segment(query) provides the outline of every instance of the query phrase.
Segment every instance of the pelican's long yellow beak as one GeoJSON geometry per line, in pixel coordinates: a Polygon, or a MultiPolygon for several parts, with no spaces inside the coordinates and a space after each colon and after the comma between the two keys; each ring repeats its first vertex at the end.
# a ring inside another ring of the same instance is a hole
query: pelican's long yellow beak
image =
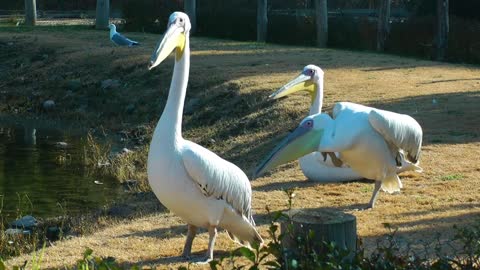
{"type": "Polygon", "coordinates": [[[286,96],[299,91],[305,91],[309,92],[311,96],[312,102],[313,104],[313,100],[315,97],[315,91],[317,90],[310,76],[308,76],[304,74],[300,74],[300,75],[291,81],[275,92],[269,96],[269,98],[276,99],[286,96]]]}
{"type": "Polygon", "coordinates": [[[165,59],[169,56],[172,51],[176,50],[176,60],[180,59],[183,55],[184,50],[185,46],[186,38],[183,27],[179,26],[174,23],[172,23],[169,27],[164,35],[163,39],[159,42],[151,57],[150,62],[148,67],[149,71],[158,65],[165,59]]]}

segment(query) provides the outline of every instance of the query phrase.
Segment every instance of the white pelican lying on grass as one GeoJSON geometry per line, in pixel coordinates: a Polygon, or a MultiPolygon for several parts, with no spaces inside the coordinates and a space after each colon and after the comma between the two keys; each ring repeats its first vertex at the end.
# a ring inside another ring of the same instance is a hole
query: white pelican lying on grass
{"type": "MultiPolygon", "coordinates": [[[[373,208],[380,188],[389,193],[398,192],[402,188],[402,184],[397,174],[400,166],[404,163],[404,168],[421,172],[421,168],[417,166],[421,150],[422,136],[422,130],[418,122],[408,115],[391,112],[348,102],[340,102],[335,105],[333,111],[333,119],[327,114],[319,113],[306,117],[294,131],[268,155],[267,159],[257,168],[255,175],[259,175],[265,171],[303,156],[316,151],[323,152],[332,152],[339,153],[340,162],[344,162],[350,165],[353,170],[363,177],[375,180],[375,187],[368,208],[373,208]]],[[[305,84],[309,82],[319,85],[323,85],[323,71],[318,67],[309,64],[303,73],[308,78],[302,79],[305,84]]],[[[287,85],[299,83],[300,79],[296,79],[287,85]]]]}
{"type": "Polygon", "coordinates": [[[207,149],[190,141],[183,139],[181,134],[182,116],[189,72],[190,60],[189,33],[191,26],[188,16],[184,13],[175,12],[169,18],[167,31],[152,55],[149,70],[161,63],[171,52],[175,50],[175,64],[166,106],[156,127],[150,147],[148,159],[148,178],[152,189],[161,203],[174,213],[181,217],[188,225],[188,232],[183,255],[188,258],[191,252],[192,242],[198,227],[207,228],[209,233],[209,243],[206,258],[203,262],[209,262],[213,257],[213,250],[218,226],[226,229],[231,238],[245,245],[260,244],[264,242],[256,230],[251,208],[251,200],[252,192],[249,180],[242,170],[233,164],[221,158],[207,149]]]}
{"type": "Polygon", "coordinates": [[[138,45],[140,45],[138,42],[131,40],[122,35],[116,31],[116,26],[113,24],[109,24],[110,34],[110,40],[115,44],[121,46],[126,46],[130,47],[138,45]]]}
{"type": "MultiPolygon", "coordinates": [[[[350,168],[349,165],[344,163],[340,166],[338,159],[338,153],[328,153],[328,157],[326,153],[314,152],[300,158],[299,163],[303,173],[310,180],[318,182],[341,182],[345,181],[358,180],[363,178],[360,174],[350,168]]],[[[323,80],[323,71],[318,67],[314,65],[306,65],[299,76],[269,96],[270,98],[277,99],[299,91],[306,91],[310,94],[312,103],[310,109],[309,115],[321,113],[323,101],[323,91],[324,87],[323,80]],[[318,78],[313,78],[315,76],[318,78]]],[[[397,173],[410,170],[416,170],[416,167],[402,159],[401,164],[397,169],[397,173]]]]}

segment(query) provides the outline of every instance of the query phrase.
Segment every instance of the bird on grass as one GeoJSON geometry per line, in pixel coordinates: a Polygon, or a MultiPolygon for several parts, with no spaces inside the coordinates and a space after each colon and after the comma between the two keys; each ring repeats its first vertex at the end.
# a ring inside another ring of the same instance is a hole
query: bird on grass
{"type": "MultiPolygon", "coordinates": [[[[380,189],[390,193],[399,192],[402,186],[398,173],[403,170],[414,170],[421,173],[422,169],[418,166],[422,141],[422,129],[416,120],[408,115],[391,112],[349,102],[338,102],[333,109],[333,118],[325,113],[318,113],[306,117],[294,131],[287,136],[267,157],[256,169],[255,177],[275,167],[316,151],[331,153],[339,153],[339,162],[346,162],[356,173],[365,178],[375,180],[375,187],[367,208],[373,208],[380,189]]],[[[323,89],[324,72],[318,66],[310,65],[302,71],[301,80],[297,78],[286,85],[292,87],[298,84],[315,84],[318,89],[323,89]]]]}
{"type": "Polygon", "coordinates": [[[157,66],[174,51],[175,57],[175,63],[167,101],[163,112],[153,134],[148,156],[148,177],[150,186],[161,203],[174,213],[182,218],[188,225],[188,232],[182,255],[190,259],[192,242],[199,227],[206,228],[209,234],[209,242],[206,257],[195,262],[200,263],[206,263],[212,260],[215,241],[218,227],[224,228],[232,239],[246,246],[260,245],[264,242],[256,229],[251,206],[252,190],[249,180],[243,171],[233,164],[221,158],[209,150],[182,137],[182,115],[189,74],[190,60],[190,41],[189,37],[191,26],[189,18],[184,12],[174,12],[168,19],[168,29],[152,54],[149,66],[150,70],[157,66]]]}
{"type": "Polygon", "coordinates": [[[116,31],[116,26],[113,24],[109,24],[110,34],[110,40],[115,44],[119,46],[126,46],[130,47],[139,45],[141,44],[137,42],[129,39],[124,36],[116,31]]]}
{"type": "MultiPolygon", "coordinates": [[[[326,153],[314,152],[300,158],[299,163],[302,171],[308,179],[317,182],[340,182],[363,179],[363,177],[344,162],[341,166],[338,159],[338,153],[326,153]]],[[[323,94],[324,90],[323,79],[315,83],[311,78],[310,73],[320,68],[313,65],[306,65],[301,74],[268,97],[272,99],[277,99],[297,92],[304,91],[309,93],[311,98],[311,105],[309,115],[313,115],[321,112],[323,103],[323,94]]],[[[397,172],[400,172],[417,169],[402,159],[402,165],[398,167],[397,172]]],[[[320,69],[319,72],[324,72],[320,69]]]]}

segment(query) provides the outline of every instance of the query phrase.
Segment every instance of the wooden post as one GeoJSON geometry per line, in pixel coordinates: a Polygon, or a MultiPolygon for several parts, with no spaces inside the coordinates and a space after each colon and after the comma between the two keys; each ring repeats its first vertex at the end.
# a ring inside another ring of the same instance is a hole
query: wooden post
{"type": "Polygon", "coordinates": [[[448,46],[449,21],[449,17],[448,13],[449,9],[449,0],[437,0],[437,27],[436,40],[435,45],[436,43],[436,49],[435,60],[441,61],[445,59],[446,53],[448,46]]]}
{"type": "Polygon", "coordinates": [[[196,30],[196,0],[184,0],[184,9],[185,13],[189,16],[191,24],[191,28],[190,33],[194,33],[196,30]]]}
{"type": "Polygon", "coordinates": [[[109,10],[110,12],[109,5],[109,0],[97,0],[96,9],[96,29],[104,29],[108,28],[109,22],[109,10]]]}
{"type": "Polygon", "coordinates": [[[388,35],[390,31],[389,21],[390,19],[390,12],[391,0],[380,0],[380,5],[378,13],[377,30],[377,51],[384,51],[385,47],[385,42],[388,35]]]}
{"type": "Polygon", "coordinates": [[[267,0],[257,0],[257,42],[266,42],[267,36],[267,27],[268,23],[267,8],[267,0]]]}
{"type": "Polygon", "coordinates": [[[336,246],[342,249],[350,251],[352,256],[356,249],[357,243],[356,220],[355,216],[337,210],[329,209],[292,209],[286,213],[290,216],[291,222],[287,221],[281,223],[281,233],[284,235],[283,242],[283,247],[292,252],[309,252],[304,247],[309,247],[315,250],[319,255],[323,250],[322,242],[335,242],[336,246]],[[304,242],[307,238],[307,242],[302,243],[298,241],[299,236],[304,242]]]}
{"type": "Polygon", "coordinates": [[[29,26],[35,26],[37,17],[36,12],[36,0],[25,0],[25,24],[29,26]]]}
{"type": "Polygon", "coordinates": [[[322,48],[327,47],[328,37],[328,17],[327,0],[315,0],[316,22],[317,42],[317,46],[322,48]]]}

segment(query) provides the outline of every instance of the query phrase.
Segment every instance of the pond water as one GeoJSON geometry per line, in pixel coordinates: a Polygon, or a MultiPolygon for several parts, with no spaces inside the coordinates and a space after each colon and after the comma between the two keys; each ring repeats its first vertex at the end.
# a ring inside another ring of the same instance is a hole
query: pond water
{"type": "Polygon", "coordinates": [[[0,213],[14,218],[20,214],[31,214],[37,217],[50,217],[81,212],[100,207],[120,196],[122,192],[120,185],[113,180],[99,179],[89,174],[82,164],[81,159],[84,149],[83,145],[85,140],[69,130],[37,125],[34,121],[20,124],[0,122],[0,213]]]}

